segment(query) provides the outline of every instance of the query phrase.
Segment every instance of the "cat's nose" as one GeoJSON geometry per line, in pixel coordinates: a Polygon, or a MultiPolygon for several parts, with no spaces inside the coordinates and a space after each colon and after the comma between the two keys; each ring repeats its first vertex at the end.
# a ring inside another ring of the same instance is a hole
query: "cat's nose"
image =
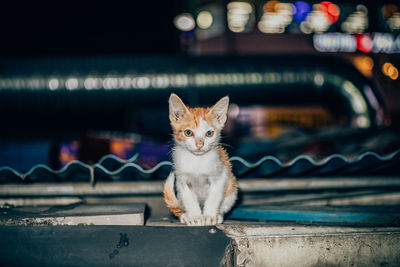
{"type": "Polygon", "coordinates": [[[196,138],[195,143],[197,149],[201,149],[204,145],[204,139],[197,139],[196,138]]]}

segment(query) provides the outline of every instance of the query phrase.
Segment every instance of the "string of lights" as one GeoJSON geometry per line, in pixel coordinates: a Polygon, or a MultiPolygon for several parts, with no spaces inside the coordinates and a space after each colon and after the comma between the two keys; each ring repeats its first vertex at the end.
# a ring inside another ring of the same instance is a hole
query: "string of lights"
{"type": "Polygon", "coordinates": [[[110,90],[117,89],[121,90],[134,89],[142,90],[147,89],[183,88],[194,87],[210,87],[221,86],[244,85],[253,85],[274,84],[282,82],[288,83],[314,82],[315,76],[321,74],[303,72],[253,72],[249,73],[205,73],[187,74],[183,73],[177,74],[150,74],[99,76],[92,76],[80,77],[76,76],[66,77],[46,77],[42,76],[34,77],[0,77],[0,90],[13,90],[24,89],[39,90],[43,89],[48,90],[77,90],[81,89],[90,90],[97,90],[101,89],[110,90]]]}

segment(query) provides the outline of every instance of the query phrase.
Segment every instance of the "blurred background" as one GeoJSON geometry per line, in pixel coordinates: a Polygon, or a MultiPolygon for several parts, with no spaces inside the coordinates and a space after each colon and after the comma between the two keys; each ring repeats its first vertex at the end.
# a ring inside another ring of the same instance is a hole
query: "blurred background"
{"type": "MultiPolygon", "coordinates": [[[[0,166],[8,166],[20,172],[28,172],[35,164],[43,164],[58,170],[75,159],[93,165],[109,153],[127,161],[138,154],[134,161],[147,170],[170,158],[171,134],[168,118],[168,95],[174,91],[190,106],[210,106],[223,96],[229,95],[231,100],[228,120],[222,141],[232,155],[254,162],[265,156],[274,156],[283,163],[289,163],[301,154],[318,162],[334,154],[341,154],[351,161],[368,151],[384,157],[400,148],[399,128],[400,124],[400,3],[396,1],[267,1],[263,0],[239,1],[173,0],[175,1],[85,2],[58,1],[54,3],[1,1],[0,6],[1,47],[0,52],[0,166]]],[[[308,175],[304,169],[296,175],[308,175]]],[[[366,168],[363,174],[371,174],[366,168]]]]}

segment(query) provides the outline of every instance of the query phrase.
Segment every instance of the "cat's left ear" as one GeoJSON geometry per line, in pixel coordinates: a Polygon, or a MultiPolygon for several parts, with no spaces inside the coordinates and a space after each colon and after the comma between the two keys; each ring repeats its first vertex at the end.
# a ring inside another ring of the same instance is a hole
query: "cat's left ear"
{"type": "Polygon", "coordinates": [[[169,116],[171,123],[174,123],[185,117],[186,114],[191,112],[187,109],[187,108],[183,102],[176,94],[172,93],[170,96],[169,101],[169,116]]]}
{"type": "Polygon", "coordinates": [[[224,125],[227,119],[227,114],[229,103],[229,98],[230,97],[226,96],[221,99],[213,106],[209,112],[213,115],[215,120],[219,125],[221,127],[224,125]]]}

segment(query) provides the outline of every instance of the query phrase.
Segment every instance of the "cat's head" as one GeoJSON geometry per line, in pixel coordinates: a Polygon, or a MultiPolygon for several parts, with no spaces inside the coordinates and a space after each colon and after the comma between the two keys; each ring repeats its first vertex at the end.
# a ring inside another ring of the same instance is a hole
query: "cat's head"
{"type": "Polygon", "coordinates": [[[219,100],[214,106],[206,108],[188,108],[177,95],[172,93],[169,99],[169,116],[175,140],[177,144],[184,147],[194,154],[199,155],[203,154],[219,144],[220,134],[223,128],[227,118],[227,113],[229,102],[229,97],[226,96],[219,100]]]}

